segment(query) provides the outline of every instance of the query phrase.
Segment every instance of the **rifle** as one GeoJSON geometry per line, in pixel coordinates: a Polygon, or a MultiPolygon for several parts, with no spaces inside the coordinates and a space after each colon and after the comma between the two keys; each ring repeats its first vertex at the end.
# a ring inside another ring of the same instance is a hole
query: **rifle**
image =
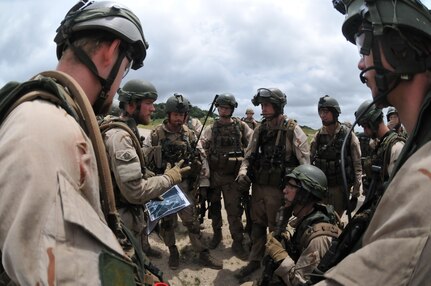
{"type": "MultiPolygon", "coordinates": [[[[280,241],[282,237],[281,238],[282,233],[286,230],[286,228],[292,209],[291,207],[285,207],[284,204],[280,208],[277,214],[277,223],[276,228],[274,232],[274,238],[280,241]]],[[[275,270],[278,264],[273,260],[271,256],[267,255],[263,260],[264,268],[261,278],[258,282],[258,286],[268,286],[272,279],[275,270]]]]}
{"type": "Polygon", "coordinates": [[[252,227],[251,210],[251,205],[250,201],[251,199],[251,195],[249,194],[249,190],[242,190],[241,199],[240,197],[241,206],[242,206],[245,213],[246,219],[246,224],[244,228],[244,231],[249,234],[250,238],[251,237],[252,227]]]}
{"type": "MultiPolygon", "coordinates": [[[[206,202],[202,198],[202,196],[199,190],[199,178],[200,176],[198,175],[192,185],[193,186],[192,191],[193,193],[194,191],[195,203],[194,201],[195,207],[195,215],[200,223],[203,223],[203,219],[205,215],[207,209],[205,206],[206,202]]],[[[214,98],[203,122],[201,130],[200,130],[195,142],[192,147],[192,150],[193,154],[196,154],[196,149],[206,123],[209,116],[211,114],[215,111],[214,110],[215,103],[219,95],[217,94],[214,98]]]]}

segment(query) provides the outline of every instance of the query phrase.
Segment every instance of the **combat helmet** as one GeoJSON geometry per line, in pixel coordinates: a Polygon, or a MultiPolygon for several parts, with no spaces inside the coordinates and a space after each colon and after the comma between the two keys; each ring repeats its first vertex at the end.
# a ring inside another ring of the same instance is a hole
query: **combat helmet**
{"type": "MultiPolygon", "coordinates": [[[[357,45],[361,55],[370,55],[371,50],[373,57],[376,83],[381,102],[387,106],[387,94],[402,80],[409,80],[413,74],[423,72],[429,69],[430,55],[428,47],[431,37],[431,15],[428,9],[418,0],[399,0],[395,1],[381,0],[370,1],[366,0],[333,0],[334,7],[346,16],[342,27],[342,31],[347,40],[357,45]],[[383,66],[380,53],[381,48],[387,61],[392,66],[393,72],[383,66]]],[[[360,75],[362,82],[366,80],[363,75],[367,70],[363,70],[360,75]]]]}
{"type": "Polygon", "coordinates": [[[373,131],[377,131],[379,124],[382,120],[383,117],[383,113],[381,109],[376,107],[375,103],[371,105],[372,101],[371,100],[367,100],[362,103],[358,108],[356,112],[354,113],[355,115],[356,120],[360,126],[368,125],[371,129],[373,131]]]}
{"type": "Polygon", "coordinates": [[[99,95],[92,107],[97,114],[102,111],[106,99],[113,83],[118,74],[121,64],[126,56],[132,69],[138,69],[143,66],[143,62],[146,56],[146,51],[148,44],[145,40],[140,22],[137,16],[130,10],[124,6],[114,2],[105,1],[97,2],[84,0],[79,2],[69,10],[64,19],[56,31],[57,33],[54,40],[57,45],[57,58],[60,59],[64,50],[69,47],[82,64],[86,66],[99,81],[102,87],[99,95]],[[106,78],[101,77],[94,63],[91,58],[83,48],[76,44],[76,40],[87,37],[91,36],[94,40],[107,41],[117,39],[121,39],[121,43],[119,47],[119,54],[109,74],[106,78]]]}
{"type": "Polygon", "coordinates": [[[72,44],[75,36],[78,32],[94,30],[99,30],[108,32],[113,34],[122,40],[128,46],[131,58],[133,61],[132,69],[138,69],[143,66],[143,62],[146,56],[146,51],[148,48],[148,44],[145,40],[141,24],[137,16],[127,7],[118,3],[109,1],[103,1],[97,2],[85,0],[79,2],[73,7],[68,12],[58,28],[54,40],[57,45],[57,57],[59,60],[66,46],[72,44]]]}
{"type": "Polygon", "coordinates": [[[263,102],[267,102],[272,103],[277,114],[283,114],[283,109],[286,104],[287,100],[286,96],[280,89],[276,88],[259,88],[254,96],[252,100],[252,105],[257,106],[263,102]]]}
{"type": "Polygon", "coordinates": [[[153,84],[145,80],[139,80],[135,79],[129,81],[121,88],[117,91],[119,95],[119,102],[125,102],[136,101],[146,99],[151,99],[155,101],[157,99],[158,95],[157,91],[153,84]]]}
{"type": "Polygon", "coordinates": [[[233,95],[229,93],[225,93],[217,95],[217,98],[215,102],[215,106],[217,107],[221,105],[225,105],[230,106],[233,110],[238,107],[238,104],[234,96],[235,95],[233,95]]]}
{"type": "Polygon", "coordinates": [[[321,108],[327,108],[334,113],[334,117],[338,117],[340,113],[341,115],[341,110],[338,102],[335,98],[328,96],[330,95],[325,95],[319,99],[318,106],[318,110],[319,112],[321,108]]]}
{"type": "Polygon", "coordinates": [[[167,99],[165,109],[166,113],[176,112],[179,113],[188,113],[190,110],[191,105],[190,101],[181,94],[177,93],[173,93],[175,94],[167,99]]]}
{"type": "Polygon", "coordinates": [[[315,166],[308,164],[304,164],[306,165],[301,165],[297,167],[290,173],[285,176],[285,183],[291,178],[300,181],[300,188],[310,194],[311,194],[319,200],[324,199],[327,195],[327,191],[328,185],[326,176],[322,170],[315,166]]]}
{"type": "Polygon", "coordinates": [[[398,112],[396,108],[392,106],[390,106],[387,111],[386,116],[387,121],[389,121],[389,119],[390,115],[394,114],[398,114],[398,112]]]}
{"type": "Polygon", "coordinates": [[[254,114],[254,110],[251,108],[247,108],[245,112],[245,114],[254,114]]]}

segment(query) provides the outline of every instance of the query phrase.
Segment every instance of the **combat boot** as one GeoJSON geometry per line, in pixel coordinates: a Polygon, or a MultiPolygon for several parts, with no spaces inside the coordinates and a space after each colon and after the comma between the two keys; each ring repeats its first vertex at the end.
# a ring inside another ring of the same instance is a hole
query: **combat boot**
{"type": "Polygon", "coordinates": [[[242,260],[247,260],[248,256],[248,254],[244,247],[242,243],[242,241],[234,240],[231,247],[232,251],[236,257],[237,257],[242,260]]]}
{"type": "Polygon", "coordinates": [[[214,234],[211,241],[210,240],[209,246],[208,244],[209,249],[214,249],[220,244],[222,237],[222,230],[220,229],[214,229],[214,234]]]}
{"type": "Polygon", "coordinates": [[[210,250],[205,250],[199,253],[199,260],[200,264],[206,267],[214,269],[221,269],[223,268],[223,264],[222,261],[219,260],[212,256],[211,255],[209,251],[210,250]]]}
{"type": "Polygon", "coordinates": [[[168,265],[171,270],[175,270],[178,269],[179,265],[179,253],[177,248],[175,244],[174,246],[169,247],[169,251],[170,255],[169,258],[168,265]]]}
{"type": "Polygon", "coordinates": [[[260,261],[250,261],[248,264],[240,269],[239,272],[234,275],[239,281],[239,282],[243,283],[247,277],[260,268],[260,261]]]}

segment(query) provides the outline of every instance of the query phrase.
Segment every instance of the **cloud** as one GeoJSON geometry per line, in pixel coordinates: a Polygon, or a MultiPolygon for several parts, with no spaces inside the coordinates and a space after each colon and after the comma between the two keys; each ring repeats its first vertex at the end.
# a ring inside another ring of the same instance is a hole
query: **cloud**
{"type": "MultiPolygon", "coordinates": [[[[369,90],[359,81],[357,65],[359,57],[356,47],[347,42],[340,31],[344,17],[333,8],[331,1],[302,0],[298,1],[272,0],[228,0],[210,1],[188,0],[138,1],[126,0],[120,2],[131,8],[141,19],[145,36],[150,45],[143,69],[129,73],[125,79],[142,78],[153,82],[159,91],[159,102],[165,100],[175,92],[182,92],[193,104],[203,108],[208,108],[215,94],[223,92],[233,93],[240,104],[234,115],[243,116],[246,108],[253,107],[257,116],[261,108],[252,106],[251,99],[259,87],[278,87],[287,94],[288,100],[284,113],[295,118],[302,124],[317,128],[321,125],[317,112],[318,98],[326,94],[336,97],[342,108],[341,120],[354,121],[353,113],[362,101],[371,98],[369,90]]],[[[0,85],[10,80],[24,80],[41,70],[54,69],[57,61],[53,39],[58,25],[75,1],[0,1],[0,7],[3,12],[0,21],[1,32],[0,43],[0,85]]]]}

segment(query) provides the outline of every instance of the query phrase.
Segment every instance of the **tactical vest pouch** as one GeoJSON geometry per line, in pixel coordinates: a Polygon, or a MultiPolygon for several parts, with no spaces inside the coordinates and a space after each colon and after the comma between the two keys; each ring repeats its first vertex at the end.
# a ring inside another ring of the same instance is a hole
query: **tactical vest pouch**
{"type": "Polygon", "coordinates": [[[255,174],[256,178],[255,183],[263,185],[268,185],[270,186],[279,188],[281,186],[283,177],[284,175],[284,170],[283,170],[279,167],[275,167],[268,169],[262,168],[257,172],[255,174]]]}
{"type": "Polygon", "coordinates": [[[134,269],[134,265],[120,257],[111,253],[104,251],[103,250],[99,257],[99,268],[101,284],[104,286],[113,286],[120,285],[131,286],[136,284],[133,278],[135,275],[134,269]]]}
{"type": "Polygon", "coordinates": [[[162,148],[159,144],[158,146],[154,146],[152,147],[153,149],[152,153],[153,155],[153,159],[155,166],[157,169],[161,169],[162,167],[162,161],[163,163],[162,156],[162,148]]]}
{"type": "Polygon", "coordinates": [[[222,154],[218,155],[216,154],[212,154],[211,153],[209,162],[211,171],[212,170],[217,170],[218,173],[226,175],[233,175],[238,173],[240,167],[242,162],[244,159],[242,152],[240,153],[234,152],[230,152],[227,154],[222,154]]]}

